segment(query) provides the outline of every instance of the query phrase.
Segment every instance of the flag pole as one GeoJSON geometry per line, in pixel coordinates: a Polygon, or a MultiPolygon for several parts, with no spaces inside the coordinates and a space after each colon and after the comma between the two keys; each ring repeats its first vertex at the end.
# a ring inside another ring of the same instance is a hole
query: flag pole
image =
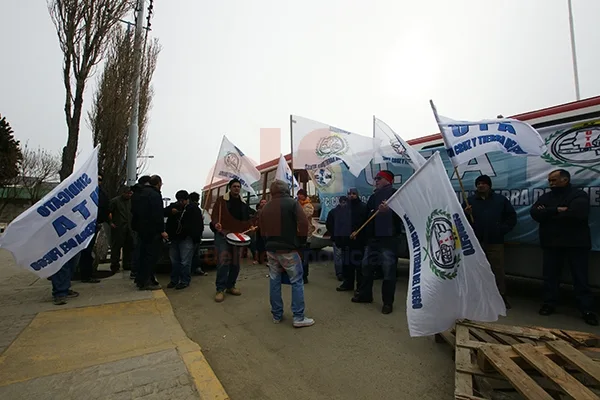
{"type": "Polygon", "coordinates": [[[210,200],[212,193],[212,186],[214,182],[216,170],[218,162],[221,152],[225,135],[223,135],[222,141],[218,151],[216,159],[213,170],[211,181],[209,187],[209,192],[206,199],[203,209],[208,212],[208,207],[210,204],[209,200],[210,200]]]}
{"type": "Polygon", "coordinates": [[[574,80],[576,96],[576,100],[579,102],[580,98],[579,75],[578,74],[577,57],[576,52],[575,37],[572,6],[572,0],[568,0],[568,9],[569,19],[570,33],[570,37],[572,56],[573,71],[574,75],[574,80]]]}
{"type": "Polygon", "coordinates": [[[292,176],[292,181],[290,187],[292,197],[294,197],[294,181],[295,177],[294,172],[294,156],[293,135],[293,117],[290,113],[290,157],[291,155],[290,162],[290,168],[292,176]]]}
{"type": "Polygon", "coordinates": [[[375,134],[376,122],[376,118],[374,114],[373,116],[373,130],[372,128],[373,132],[372,132],[373,134],[373,138],[375,138],[375,134]]]}
{"type": "MultiPolygon", "coordinates": [[[[451,162],[454,167],[454,171],[458,180],[465,203],[469,208],[470,206],[467,196],[460,174],[456,165],[455,166],[451,159],[450,163],[451,162]]],[[[431,107],[443,140],[446,148],[448,145],[446,142],[441,123],[434,104],[432,100],[430,100],[430,105],[431,107]]],[[[472,213],[468,213],[470,219],[473,224],[474,218],[472,213]]]]}

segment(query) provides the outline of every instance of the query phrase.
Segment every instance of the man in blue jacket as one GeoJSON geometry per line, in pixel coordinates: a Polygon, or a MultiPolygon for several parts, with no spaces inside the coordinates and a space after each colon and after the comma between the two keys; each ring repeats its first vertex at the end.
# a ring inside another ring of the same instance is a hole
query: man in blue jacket
{"type": "Polygon", "coordinates": [[[382,314],[390,314],[393,310],[393,304],[395,295],[398,254],[402,232],[402,222],[399,216],[390,209],[385,203],[393,194],[395,190],[392,185],[395,176],[390,170],[382,170],[375,176],[375,191],[370,197],[366,205],[368,216],[379,210],[378,214],[369,223],[365,228],[366,244],[365,253],[362,263],[363,280],[356,295],[352,298],[352,302],[359,303],[371,303],[373,299],[373,269],[381,265],[383,273],[382,294],[383,305],[382,314]]]}
{"type": "Polygon", "coordinates": [[[499,291],[505,303],[507,309],[511,308],[506,298],[506,293],[504,263],[504,236],[515,228],[517,221],[516,212],[508,199],[504,196],[493,191],[491,178],[486,175],[482,175],[475,179],[476,193],[468,198],[468,204],[463,204],[466,213],[470,216],[469,220],[490,264],[499,291]]]}
{"type": "Polygon", "coordinates": [[[367,219],[367,211],[366,206],[360,199],[356,188],[350,188],[348,191],[348,196],[341,196],[339,200],[339,205],[328,213],[326,224],[328,231],[331,233],[333,241],[340,250],[342,261],[343,283],[335,290],[340,291],[355,291],[355,281],[357,290],[362,282],[362,276],[361,267],[364,256],[365,239],[364,232],[360,232],[356,238],[351,238],[352,232],[357,231],[367,219]]]}

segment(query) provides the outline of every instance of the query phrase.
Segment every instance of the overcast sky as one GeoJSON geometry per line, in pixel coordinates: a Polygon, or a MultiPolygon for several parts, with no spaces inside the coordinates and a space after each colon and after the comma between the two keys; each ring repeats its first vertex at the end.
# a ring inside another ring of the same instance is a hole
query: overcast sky
{"type": "MultiPolygon", "coordinates": [[[[428,0],[414,1],[384,0],[361,1],[357,0],[225,0],[217,1],[171,0],[154,2],[153,36],[158,37],[163,47],[154,80],[155,98],[150,120],[147,153],[156,157],[148,162],[147,172],[161,174],[165,183],[162,195],[172,197],[177,189],[200,190],[215,159],[223,134],[250,156],[259,162],[259,128],[282,128],[282,152],[289,152],[289,114],[296,114],[365,135],[372,135],[372,114],[384,120],[407,140],[438,132],[427,101],[433,98],[440,114],[457,119],[479,119],[525,112],[575,100],[569,33],[567,0],[428,0]]],[[[66,143],[67,131],[64,114],[64,88],[61,77],[62,57],[54,29],[44,0],[2,0],[0,34],[2,46],[0,114],[7,117],[20,141],[59,152],[66,143]]],[[[573,0],[574,17],[582,98],[600,95],[600,29],[598,23],[600,0],[573,0]]],[[[79,164],[91,151],[92,138],[86,123],[81,124],[79,164]]],[[[97,76],[90,79],[84,108],[89,108],[97,76]]]]}

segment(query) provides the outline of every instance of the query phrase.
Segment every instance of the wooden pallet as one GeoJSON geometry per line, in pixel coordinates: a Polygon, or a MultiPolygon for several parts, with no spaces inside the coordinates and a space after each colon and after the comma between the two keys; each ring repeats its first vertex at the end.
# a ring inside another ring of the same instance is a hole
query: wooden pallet
{"type": "Polygon", "coordinates": [[[436,342],[448,342],[455,349],[455,399],[460,400],[493,399],[498,400],[529,399],[533,400],[552,399],[600,399],[600,337],[589,333],[536,327],[521,327],[465,321],[458,321],[454,329],[435,336],[436,342]]]}

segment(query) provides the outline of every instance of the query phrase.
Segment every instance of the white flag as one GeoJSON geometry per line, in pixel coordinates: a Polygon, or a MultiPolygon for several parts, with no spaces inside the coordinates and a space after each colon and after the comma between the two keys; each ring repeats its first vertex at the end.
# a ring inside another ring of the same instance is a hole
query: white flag
{"type": "Polygon", "coordinates": [[[454,166],[468,163],[472,159],[490,152],[499,151],[516,156],[542,156],[546,151],[546,146],[539,133],[530,125],[519,120],[507,118],[476,121],[457,121],[438,115],[434,103],[430,101],[432,109],[445,143],[447,153],[454,166]]]}
{"type": "Polygon", "coordinates": [[[0,238],[0,246],[11,252],[17,265],[30,271],[42,278],[53,276],[68,261],[79,252],[86,248],[95,234],[98,209],[98,147],[96,147],[87,161],[77,170],[34,205],[21,214],[9,224],[5,232],[0,238]]]}
{"type": "Polygon", "coordinates": [[[295,198],[300,187],[289,166],[283,155],[280,155],[278,166],[276,171],[275,178],[276,180],[280,180],[288,183],[288,184],[291,189],[293,184],[293,194],[295,198]]]}
{"type": "Polygon", "coordinates": [[[450,329],[458,318],[484,322],[497,321],[499,315],[506,315],[505,304],[496,286],[495,279],[485,255],[466,217],[451,185],[439,153],[437,151],[420,169],[416,171],[398,191],[386,203],[402,217],[406,228],[411,257],[409,287],[407,302],[407,318],[411,337],[432,335],[450,329]]]}
{"type": "Polygon", "coordinates": [[[374,164],[390,163],[395,164],[409,164],[415,171],[424,164],[426,160],[420,153],[407,143],[398,135],[384,122],[374,117],[374,137],[382,140],[382,144],[377,151],[374,157],[374,164]]]}
{"type": "Polygon", "coordinates": [[[301,117],[293,116],[292,121],[292,137],[293,159],[295,167],[313,172],[329,165],[344,161],[354,176],[359,176],[360,172],[368,165],[380,144],[381,140],[352,133],[318,122],[301,117]]]}
{"type": "Polygon", "coordinates": [[[261,175],[255,165],[238,147],[233,144],[224,136],[223,137],[218,158],[214,172],[214,176],[224,179],[238,179],[243,189],[255,196],[257,195],[251,185],[260,179],[261,175]]]}

